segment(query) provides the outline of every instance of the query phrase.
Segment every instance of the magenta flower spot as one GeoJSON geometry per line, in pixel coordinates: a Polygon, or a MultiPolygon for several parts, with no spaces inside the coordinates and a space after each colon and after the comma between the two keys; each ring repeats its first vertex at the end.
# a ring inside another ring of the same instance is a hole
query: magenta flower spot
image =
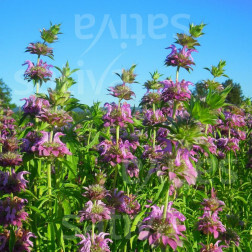
{"type": "Polygon", "coordinates": [[[162,101],[166,102],[175,100],[176,101],[185,101],[190,99],[191,97],[191,92],[189,89],[189,85],[193,85],[191,82],[183,80],[180,82],[175,82],[175,83],[171,80],[165,80],[161,82],[164,86],[162,93],[162,98],[161,96],[162,101]]]}
{"type": "Polygon", "coordinates": [[[133,160],[134,161],[130,161],[124,162],[124,165],[128,174],[131,178],[136,177],[137,179],[139,175],[139,171],[138,164],[133,160]]]}
{"type": "Polygon", "coordinates": [[[22,156],[16,153],[12,152],[6,152],[8,153],[4,153],[0,154],[0,166],[7,167],[12,167],[21,165],[22,161],[22,156]]]}
{"type": "Polygon", "coordinates": [[[111,212],[109,208],[107,208],[105,204],[100,200],[94,202],[94,204],[90,199],[85,205],[84,209],[79,212],[81,222],[85,220],[90,220],[94,223],[99,222],[103,220],[106,220],[111,219],[111,212]]]}
{"type": "Polygon", "coordinates": [[[38,81],[42,82],[43,81],[45,82],[51,79],[53,73],[49,70],[54,66],[50,65],[49,65],[41,60],[39,62],[37,65],[33,65],[35,64],[28,60],[22,65],[28,65],[28,67],[25,72],[24,76],[26,80],[30,81],[35,80],[33,81],[38,81]]]}
{"type": "Polygon", "coordinates": [[[15,136],[11,136],[6,139],[4,139],[3,146],[3,152],[13,152],[17,151],[17,150],[19,146],[19,144],[17,138],[15,136]]]}
{"type": "MultiPolygon", "coordinates": [[[[33,243],[30,239],[31,238],[37,238],[34,234],[28,231],[21,228],[18,228],[15,232],[15,243],[13,249],[14,252],[22,252],[27,251],[25,252],[30,252],[32,251],[33,243]]],[[[10,231],[8,230],[4,230],[4,232],[0,234],[0,251],[5,252],[9,252],[9,247],[10,231]]]]}
{"type": "Polygon", "coordinates": [[[164,176],[164,175],[168,176],[171,181],[173,181],[174,186],[177,187],[181,187],[183,183],[184,179],[189,185],[197,183],[196,182],[197,174],[196,170],[192,164],[191,159],[194,159],[191,155],[190,151],[186,149],[181,149],[181,148],[177,150],[176,158],[171,152],[166,152],[158,162],[159,164],[158,176],[164,176]]]}
{"type": "Polygon", "coordinates": [[[49,48],[46,44],[38,42],[36,43],[30,43],[28,47],[26,48],[26,52],[28,52],[32,54],[37,54],[39,56],[44,55],[42,56],[47,56],[52,58],[53,56],[53,52],[52,48],[49,48]]]}
{"type": "Polygon", "coordinates": [[[216,196],[216,191],[215,193],[214,188],[212,188],[211,193],[211,198],[209,199],[204,199],[202,204],[204,206],[204,210],[207,211],[218,212],[223,210],[222,207],[226,205],[225,204],[223,201],[218,200],[218,198],[216,196]]]}
{"type": "Polygon", "coordinates": [[[58,127],[62,127],[73,121],[73,119],[69,114],[69,113],[63,110],[59,110],[55,111],[52,109],[43,109],[39,115],[37,116],[41,121],[46,122],[52,126],[58,127]]]}
{"type": "Polygon", "coordinates": [[[153,109],[148,109],[143,112],[144,119],[143,121],[143,125],[148,126],[152,126],[156,124],[165,122],[166,121],[166,117],[163,114],[161,110],[157,109],[154,114],[153,109]]]}
{"type": "Polygon", "coordinates": [[[114,126],[116,126],[125,127],[127,123],[133,123],[131,112],[130,104],[124,103],[119,107],[114,103],[108,104],[110,103],[107,103],[103,106],[107,109],[107,113],[103,116],[104,124],[105,127],[114,126]]]}
{"type": "Polygon", "coordinates": [[[132,154],[131,149],[131,145],[128,140],[127,140],[123,142],[120,138],[119,142],[118,147],[115,142],[110,141],[106,140],[103,141],[97,146],[102,157],[100,158],[106,162],[110,163],[112,166],[116,166],[115,165],[123,162],[127,162],[128,160],[132,160],[137,158],[132,154]]]}
{"type": "Polygon", "coordinates": [[[22,108],[24,113],[24,114],[34,116],[40,115],[40,114],[42,111],[42,109],[49,109],[50,107],[50,105],[48,101],[44,99],[36,97],[35,95],[32,95],[28,98],[24,98],[20,100],[25,100],[25,103],[22,108]]]}
{"type": "Polygon", "coordinates": [[[31,147],[32,149],[32,146],[36,144],[39,140],[40,142],[41,137],[38,132],[34,131],[29,131],[26,136],[26,137],[22,139],[21,150],[23,152],[32,152],[31,147]]]}
{"type": "Polygon", "coordinates": [[[124,195],[121,203],[117,210],[120,212],[125,213],[131,216],[132,219],[134,215],[136,215],[140,210],[140,205],[136,199],[136,196],[129,194],[131,195],[124,195]]]}
{"type": "Polygon", "coordinates": [[[94,200],[101,200],[105,198],[109,193],[108,190],[106,190],[104,186],[100,184],[93,184],[95,185],[91,185],[87,187],[85,187],[83,188],[87,191],[82,195],[93,201],[94,200]]]}
{"type": "Polygon", "coordinates": [[[226,229],[222,223],[223,222],[219,221],[219,217],[217,216],[218,212],[217,211],[212,213],[210,212],[212,211],[206,211],[205,209],[203,216],[198,219],[200,219],[198,222],[198,230],[203,232],[205,235],[209,234],[213,234],[213,235],[215,239],[219,237],[219,233],[225,232],[226,230],[226,229]]]}
{"type": "Polygon", "coordinates": [[[148,92],[142,97],[140,105],[148,105],[150,107],[154,104],[158,104],[160,102],[161,98],[161,93],[157,92],[148,92]]]}
{"type": "Polygon", "coordinates": [[[238,247],[239,246],[240,238],[235,231],[234,232],[231,228],[227,228],[225,232],[221,233],[220,234],[219,238],[224,242],[225,242],[226,245],[229,246],[233,243],[234,244],[238,247]]]}
{"type": "Polygon", "coordinates": [[[26,220],[29,214],[24,211],[25,202],[26,204],[27,200],[19,198],[16,195],[12,200],[9,198],[5,198],[4,200],[0,200],[0,224],[4,226],[12,225],[19,226],[19,228],[22,224],[22,221],[26,220]]]}
{"type": "Polygon", "coordinates": [[[130,87],[129,87],[124,84],[120,84],[113,87],[109,87],[108,91],[110,91],[110,95],[111,95],[118,98],[122,100],[122,99],[127,100],[131,100],[133,95],[134,97],[135,95],[136,94],[132,91],[131,91],[130,87]]]}
{"type": "Polygon", "coordinates": [[[15,193],[25,189],[27,185],[28,181],[24,179],[24,175],[29,174],[30,173],[26,171],[18,172],[20,173],[15,173],[15,171],[13,168],[11,171],[11,175],[9,172],[4,172],[0,171],[0,191],[4,192],[5,193],[15,193]]]}
{"type": "Polygon", "coordinates": [[[50,135],[51,133],[43,131],[40,132],[43,134],[43,135],[41,139],[33,146],[30,149],[38,155],[44,157],[48,157],[55,158],[62,157],[66,155],[72,155],[72,154],[63,142],[61,142],[59,138],[62,136],[64,136],[64,134],[60,132],[58,132],[53,136],[52,143],[50,140],[50,135]]]}
{"type": "Polygon", "coordinates": [[[187,71],[192,70],[193,70],[191,66],[191,65],[195,65],[195,64],[191,55],[192,52],[197,52],[197,50],[193,49],[189,49],[185,46],[181,49],[177,49],[175,45],[173,45],[173,44],[169,47],[165,49],[170,49],[172,50],[170,54],[166,57],[165,64],[168,66],[181,67],[186,69],[187,71]]]}
{"type": "Polygon", "coordinates": [[[111,242],[112,244],[112,240],[109,239],[104,237],[110,234],[101,232],[98,235],[94,234],[94,238],[92,241],[92,238],[90,234],[88,232],[85,236],[81,234],[79,234],[75,235],[83,240],[76,245],[80,246],[79,250],[77,251],[82,252],[110,252],[110,249],[108,243],[111,242]]]}
{"type": "Polygon", "coordinates": [[[204,247],[202,248],[201,248],[200,252],[223,252],[222,248],[226,248],[228,246],[223,245],[219,246],[219,243],[222,241],[218,240],[215,244],[211,243],[209,245],[205,245],[201,243],[200,245],[204,247]]]}
{"type": "Polygon", "coordinates": [[[182,247],[182,241],[180,240],[180,236],[185,236],[181,233],[186,230],[185,226],[180,223],[184,222],[186,218],[179,212],[175,209],[171,207],[174,202],[169,202],[167,209],[167,213],[165,219],[163,219],[164,206],[159,207],[155,205],[151,207],[152,211],[148,214],[150,215],[144,219],[139,229],[140,231],[138,239],[144,240],[148,239],[149,245],[160,245],[163,247],[170,246],[175,251],[178,246],[182,247]]]}

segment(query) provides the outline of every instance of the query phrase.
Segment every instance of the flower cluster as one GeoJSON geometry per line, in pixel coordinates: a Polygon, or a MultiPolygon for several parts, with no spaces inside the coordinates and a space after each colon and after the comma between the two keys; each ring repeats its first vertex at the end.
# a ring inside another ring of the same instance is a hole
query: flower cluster
{"type": "Polygon", "coordinates": [[[19,228],[22,224],[22,221],[26,219],[28,215],[24,210],[25,202],[26,204],[27,200],[21,199],[16,196],[13,199],[9,198],[9,197],[3,200],[0,200],[0,224],[4,226],[12,225],[19,226],[19,228]]]}
{"type": "Polygon", "coordinates": [[[109,163],[113,166],[114,166],[121,163],[126,162],[129,160],[132,160],[136,158],[132,153],[131,151],[132,147],[131,143],[127,140],[123,141],[120,138],[118,145],[113,141],[105,140],[103,141],[97,146],[102,157],[101,157],[104,161],[109,163]]]}
{"type": "MultiPolygon", "coordinates": [[[[32,237],[35,238],[37,237],[32,233],[28,231],[21,228],[18,228],[15,232],[15,243],[13,249],[13,251],[18,252],[22,252],[26,251],[27,252],[31,252],[31,248],[33,247],[33,242],[29,239],[32,238],[32,237]]],[[[11,251],[9,249],[10,231],[8,230],[4,230],[4,232],[0,234],[0,250],[3,252],[7,252],[11,251]]]]}
{"type": "Polygon", "coordinates": [[[185,46],[181,49],[177,49],[175,45],[172,44],[172,45],[165,49],[171,49],[171,53],[166,57],[165,64],[168,66],[172,66],[185,68],[187,71],[192,70],[192,69],[191,65],[195,65],[195,64],[191,55],[192,52],[198,52],[194,49],[188,49],[187,46],[185,46]]]}
{"type": "Polygon", "coordinates": [[[119,106],[114,103],[108,104],[110,103],[107,103],[103,106],[107,109],[107,113],[103,116],[104,124],[105,127],[114,126],[116,126],[125,127],[127,123],[133,123],[130,106],[129,104],[125,103],[119,106]]]}
{"type": "Polygon", "coordinates": [[[53,137],[51,134],[53,134],[45,131],[41,131],[42,135],[41,139],[34,144],[31,148],[31,151],[35,152],[38,156],[45,157],[52,157],[50,158],[58,157],[62,157],[66,155],[71,155],[71,153],[64,143],[60,140],[60,137],[65,135],[64,134],[60,132],[55,133],[53,137]]]}
{"type": "Polygon", "coordinates": [[[80,246],[79,251],[80,252],[86,252],[99,251],[110,252],[110,249],[108,244],[109,242],[112,243],[112,240],[109,239],[104,237],[110,234],[101,232],[98,235],[94,234],[93,240],[92,237],[88,232],[85,236],[81,234],[79,234],[75,235],[83,240],[76,245],[80,246]]]}
{"type": "Polygon", "coordinates": [[[164,206],[159,207],[155,205],[151,207],[152,211],[148,214],[150,215],[144,219],[140,227],[140,231],[138,239],[143,240],[148,239],[149,245],[160,245],[164,247],[168,245],[174,250],[176,250],[177,246],[182,246],[182,241],[180,240],[180,236],[185,236],[181,233],[186,230],[185,226],[180,223],[184,222],[186,218],[180,212],[175,209],[171,207],[174,202],[169,202],[167,209],[166,217],[163,217],[164,206]]]}
{"type": "Polygon", "coordinates": [[[29,174],[30,173],[26,171],[22,171],[17,173],[16,174],[14,169],[12,169],[10,174],[7,170],[7,172],[0,171],[0,191],[2,191],[4,193],[15,193],[25,189],[27,186],[28,181],[24,179],[24,175],[29,174]]]}
{"type": "Polygon", "coordinates": [[[22,65],[28,65],[24,75],[25,79],[29,81],[42,82],[42,81],[45,82],[49,80],[52,76],[53,72],[49,69],[53,67],[52,65],[48,65],[47,63],[40,60],[37,65],[36,65],[29,60],[28,60],[22,65]]]}

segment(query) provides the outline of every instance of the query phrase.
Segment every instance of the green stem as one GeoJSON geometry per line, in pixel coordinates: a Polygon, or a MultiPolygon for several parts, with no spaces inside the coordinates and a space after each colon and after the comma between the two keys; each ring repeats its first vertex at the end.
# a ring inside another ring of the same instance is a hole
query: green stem
{"type": "MultiPolygon", "coordinates": [[[[153,132],[153,149],[155,149],[156,135],[156,130],[154,127],[153,132]]],[[[156,109],[155,108],[155,104],[153,102],[153,115],[155,119],[155,115],[156,109]]]]}
{"type": "Polygon", "coordinates": [[[176,75],[176,82],[178,82],[179,74],[179,67],[180,69],[179,65],[177,68],[176,75]]]}
{"type": "MultiPolygon", "coordinates": [[[[229,188],[231,188],[231,151],[229,151],[228,154],[228,169],[229,183],[229,188]]],[[[229,140],[230,138],[230,130],[229,128],[228,135],[229,140]]]]}
{"type": "Polygon", "coordinates": [[[94,237],[95,225],[96,224],[92,223],[92,234],[91,235],[92,243],[94,243],[94,237]]]}
{"type": "Polygon", "coordinates": [[[165,204],[163,214],[163,219],[166,219],[167,211],[167,209],[169,201],[169,185],[166,193],[165,204]]]}
{"type": "Polygon", "coordinates": [[[119,147],[119,136],[120,130],[120,126],[118,126],[120,125],[116,126],[116,146],[119,147]]]}
{"type": "Polygon", "coordinates": [[[113,183],[113,191],[116,187],[116,185],[118,174],[118,165],[119,167],[118,163],[115,168],[115,175],[113,183]]]}

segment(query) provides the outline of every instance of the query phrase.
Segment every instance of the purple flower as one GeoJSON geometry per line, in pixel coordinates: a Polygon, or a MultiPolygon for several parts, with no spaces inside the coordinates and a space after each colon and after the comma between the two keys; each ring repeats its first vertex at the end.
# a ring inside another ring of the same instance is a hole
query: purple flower
{"type": "Polygon", "coordinates": [[[220,234],[219,238],[223,241],[224,241],[229,247],[231,243],[234,243],[238,248],[239,244],[240,238],[237,234],[236,232],[229,228],[227,228],[225,232],[221,233],[220,234]]]}
{"type": "Polygon", "coordinates": [[[164,206],[159,207],[155,205],[151,207],[152,211],[148,214],[150,215],[144,219],[140,227],[140,231],[138,239],[143,240],[148,239],[149,245],[160,245],[165,247],[168,245],[174,250],[176,250],[177,246],[182,246],[182,241],[180,240],[180,236],[185,236],[181,233],[187,229],[184,225],[181,225],[181,222],[185,221],[186,218],[179,212],[175,209],[171,207],[174,202],[169,202],[167,209],[167,213],[165,219],[163,217],[164,206]]]}
{"type": "Polygon", "coordinates": [[[133,123],[131,112],[130,104],[124,103],[119,107],[114,103],[108,104],[110,103],[105,103],[104,107],[107,109],[107,113],[103,116],[104,124],[105,127],[114,126],[116,126],[125,127],[127,123],[133,123]]]}
{"type": "Polygon", "coordinates": [[[219,246],[219,243],[222,241],[218,240],[215,244],[211,243],[209,245],[205,245],[201,243],[201,246],[202,244],[203,248],[201,248],[200,252],[221,252],[223,251],[222,248],[225,247],[223,248],[228,247],[223,245],[219,246]]]}
{"type": "Polygon", "coordinates": [[[21,150],[23,152],[32,152],[31,147],[32,149],[32,146],[36,144],[39,140],[40,142],[41,137],[37,131],[29,131],[26,136],[26,137],[22,139],[21,150]]]}
{"type": "Polygon", "coordinates": [[[25,175],[30,173],[26,171],[22,171],[16,174],[14,169],[12,169],[11,171],[11,175],[9,172],[6,172],[0,171],[0,191],[4,192],[5,193],[15,193],[25,189],[27,185],[25,184],[29,182],[23,178],[24,174],[25,175]]]}
{"type": "Polygon", "coordinates": [[[93,241],[91,236],[88,232],[85,236],[81,234],[79,234],[75,235],[83,240],[76,245],[80,246],[79,250],[77,251],[82,252],[93,252],[97,251],[106,252],[110,252],[110,249],[108,243],[111,242],[112,244],[112,240],[109,239],[104,237],[110,234],[106,233],[101,232],[99,235],[94,234],[93,241]]]}
{"type": "Polygon", "coordinates": [[[138,178],[139,174],[139,169],[137,163],[133,161],[130,161],[124,162],[124,164],[126,168],[128,174],[131,178],[134,177],[138,178]]]}
{"type": "Polygon", "coordinates": [[[129,100],[133,98],[131,97],[136,95],[135,94],[133,91],[131,91],[130,87],[129,87],[124,84],[120,84],[113,87],[109,87],[108,91],[110,91],[110,95],[111,95],[120,99],[120,100],[124,99],[125,100],[129,100]]]}
{"type": "Polygon", "coordinates": [[[29,81],[33,81],[31,80],[37,81],[41,81],[39,82],[45,81],[43,82],[49,81],[52,76],[52,72],[49,70],[54,66],[50,65],[49,65],[41,60],[39,62],[37,65],[33,65],[35,64],[28,60],[22,65],[28,65],[28,67],[25,72],[24,77],[29,81]]]}
{"type": "Polygon", "coordinates": [[[42,109],[41,113],[37,116],[41,121],[46,122],[52,126],[57,127],[61,127],[65,126],[69,123],[73,121],[73,119],[67,112],[63,110],[59,110],[55,111],[52,109],[42,109]]]}
{"type": "Polygon", "coordinates": [[[182,180],[186,180],[189,185],[193,184],[194,185],[196,181],[197,176],[197,172],[192,164],[190,159],[193,159],[189,150],[185,149],[179,148],[176,153],[176,157],[170,152],[166,152],[160,160],[158,160],[159,166],[158,176],[168,175],[170,180],[173,181],[175,187],[181,187],[182,185],[182,180]]]}
{"type": "Polygon", "coordinates": [[[133,216],[137,214],[140,210],[140,205],[136,199],[136,196],[135,196],[131,194],[129,195],[123,195],[123,198],[121,203],[117,210],[120,212],[125,213],[129,215],[133,218],[133,216]]]}
{"type": "Polygon", "coordinates": [[[148,92],[142,97],[140,105],[147,105],[152,106],[154,104],[158,104],[160,102],[161,98],[161,93],[157,92],[148,92]]]}
{"type": "Polygon", "coordinates": [[[0,166],[7,167],[9,166],[12,167],[21,165],[22,161],[22,156],[16,153],[12,152],[6,152],[8,153],[4,153],[0,154],[0,166]]]}
{"type": "Polygon", "coordinates": [[[104,199],[104,197],[108,195],[108,190],[106,190],[104,186],[99,184],[93,184],[95,185],[91,185],[87,187],[85,187],[83,188],[87,191],[82,195],[84,196],[91,200],[99,200],[104,199]]]}
{"type": "Polygon", "coordinates": [[[0,200],[0,225],[6,226],[10,224],[12,225],[19,226],[19,228],[22,224],[22,221],[26,219],[28,215],[24,210],[25,202],[26,204],[27,200],[19,198],[15,196],[13,199],[7,198],[3,199],[5,200],[0,200]]]}
{"type": "Polygon", "coordinates": [[[185,68],[188,72],[190,69],[193,70],[191,66],[191,65],[195,65],[195,64],[191,55],[192,52],[197,52],[197,50],[193,49],[189,49],[185,46],[181,49],[177,49],[175,45],[173,45],[173,44],[169,47],[165,49],[170,49],[172,50],[170,54],[166,57],[165,64],[168,66],[172,66],[185,68]]]}
{"type": "Polygon", "coordinates": [[[118,147],[115,142],[110,141],[106,140],[102,141],[97,147],[98,147],[103,161],[108,162],[113,166],[115,166],[115,165],[123,162],[127,162],[128,160],[132,160],[137,158],[132,154],[130,149],[131,147],[131,145],[128,140],[127,140],[123,142],[120,138],[119,142],[118,147]]]}
{"type": "MultiPolygon", "coordinates": [[[[15,243],[13,249],[14,252],[22,252],[26,251],[27,252],[31,252],[31,248],[33,247],[33,242],[31,241],[30,240],[31,237],[36,238],[36,236],[32,233],[28,231],[21,228],[18,228],[15,232],[15,243]]],[[[9,252],[9,247],[10,231],[5,229],[4,231],[5,232],[0,234],[0,250],[3,252],[9,252]]]]}
{"type": "Polygon", "coordinates": [[[94,223],[99,222],[103,220],[111,219],[111,212],[101,200],[98,200],[93,203],[90,199],[85,205],[85,208],[79,212],[80,218],[81,216],[80,220],[81,222],[85,220],[90,220],[94,223]]]}
{"type": "Polygon", "coordinates": [[[39,98],[34,95],[32,95],[28,98],[24,98],[20,100],[25,100],[25,103],[22,108],[24,113],[24,114],[34,116],[40,115],[40,114],[42,111],[42,109],[48,109],[50,106],[49,102],[47,100],[40,98],[39,98]]]}
{"type": "Polygon", "coordinates": [[[219,221],[219,217],[217,215],[217,211],[212,213],[210,212],[212,211],[206,211],[205,209],[203,216],[198,219],[200,219],[197,225],[198,225],[198,230],[203,232],[205,235],[209,234],[213,234],[215,239],[218,238],[219,234],[226,231],[226,229],[222,223],[223,222],[219,221]]]}
{"type": "Polygon", "coordinates": [[[144,116],[143,125],[148,126],[152,126],[156,124],[165,122],[166,120],[166,119],[161,110],[157,109],[154,114],[153,109],[149,109],[143,112],[144,116]]]}
{"type": "Polygon", "coordinates": [[[62,157],[66,155],[72,155],[72,154],[63,142],[60,141],[59,137],[64,136],[64,134],[60,132],[58,132],[53,136],[52,141],[51,143],[50,139],[50,135],[51,133],[43,131],[40,132],[43,134],[43,135],[41,139],[33,146],[31,148],[32,151],[35,152],[40,156],[45,157],[62,157]]]}
{"type": "Polygon", "coordinates": [[[193,84],[191,82],[183,80],[180,82],[175,82],[175,83],[171,80],[165,80],[161,82],[164,86],[164,88],[162,92],[162,96],[161,98],[164,102],[173,101],[171,100],[180,101],[185,101],[190,99],[191,97],[191,92],[188,87],[193,84]]]}
{"type": "Polygon", "coordinates": [[[32,54],[37,54],[39,56],[44,55],[42,56],[47,56],[51,58],[53,57],[53,52],[52,48],[49,48],[46,44],[38,42],[36,43],[30,43],[28,47],[26,48],[26,52],[30,52],[32,54]]]}
{"type": "Polygon", "coordinates": [[[216,192],[214,192],[214,188],[212,188],[211,193],[211,198],[209,199],[204,199],[202,204],[204,206],[204,210],[207,211],[217,212],[222,211],[222,207],[226,205],[225,204],[223,201],[218,200],[218,198],[216,196],[216,192]]]}

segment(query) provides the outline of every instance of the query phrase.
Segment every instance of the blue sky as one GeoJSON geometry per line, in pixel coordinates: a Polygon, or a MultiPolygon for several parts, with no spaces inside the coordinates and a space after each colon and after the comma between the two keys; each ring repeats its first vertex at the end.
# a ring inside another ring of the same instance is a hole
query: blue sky
{"type": "MultiPolygon", "coordinates": [[[[96,0],[90,1],[81,0],[67,1],[50,0],[36,1],[0,0],[0,76],[13,91],[13,102],[19,105],[24,104],[20,99],[28,96],[34,92],[32,85],[23,80],[23,73],[26,67],[21,64],[28,59],[35,61],[35,56],[25,53],[25,47],[31,42],[40,41],[40,29],[49,27],[50,21],[54,23],[62,23],[62,32],[57,43],[53,44],[54,49],[55,61],[47,59],[48,63],[62,67],[68,59],[71,68],[80,68],[78,72],[73,75],[77,83],[71,90],[76,98],[83,103],[91,105],[95,101],[107,102],[115,99],[107,95],[107,88],[119,82],[118,78],[114,73],[129,67],[133,64],[137,64],[136,72],[138,84],[131,86],[138,97],[131,103],[137,105],[145,91],[141,85],[149,78],[149,73],[157,69],[166,77],[170,76],[175,77],[175,69],[171,67],[167,68],[164,65],[164,60],[169,51],[164,49],[174,42],[175,32],[184,32],[190,22],[197,23],[203,22],[207,24],[204,36],[200,38],[201,47],[197,48],[199,52],[193,54],[196,66],[191,74],[181,69],[180,77],[195,83],[200,80],[210,78],[210,74],[202,68],[217,64],[220,59],[227,61],[226,73],[236,82],[240,83],[245,96],[252,97],[251,78],[251,59],[252,54],[250,46],[252,40],[251,25],[252,2],[248,0],[239,1],[231,0],[190,0],[175,1],[165,0],[147,1],[139,0],[117,1],[113,0],[109,1],[96,0]]],[[[54,86],[54,82],[48,82],[42,86],[42,90],[46,91],[48,87],[54,86]]],[[[54,77],[59,76],[55,70],[54,77]]],[[[224,82],[225,78],[218,80],[224,82]]]]}

